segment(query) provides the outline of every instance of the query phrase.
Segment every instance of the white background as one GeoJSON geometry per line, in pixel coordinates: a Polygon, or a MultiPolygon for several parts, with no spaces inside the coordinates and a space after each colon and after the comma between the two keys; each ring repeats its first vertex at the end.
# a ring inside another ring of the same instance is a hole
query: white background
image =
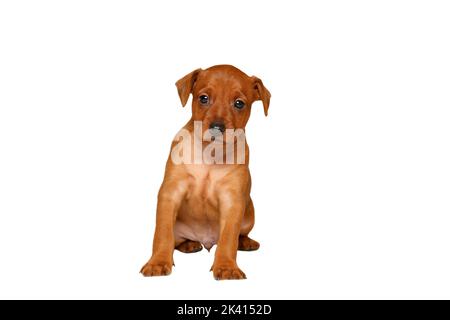
{"type": "Polygon", "coordinates": [[[450,298],[450,145],[450,7],[447,1],[316,1],[268,2],[257,1],[1,1],[0,8],[0,298],[213,298],[308,298],[450,298]],[[259,76],[273,94],[268,118],[264,117],[261,102],[255,103],[248,128],[257,223],[252,236],[262,243],[260,251],[238,254],[238,262],[249,278],[245,281],[216,282],[209,271],[214,255],[205,251],[190,256],[175,252],[175,267],[170,277],[144,278],[138,272],[150,255],[157,195],[172,137],[190,117],[190,107],[182,109],[173,83],[193,69],[222,63],[233,64],[249,74],[259,76]]]}

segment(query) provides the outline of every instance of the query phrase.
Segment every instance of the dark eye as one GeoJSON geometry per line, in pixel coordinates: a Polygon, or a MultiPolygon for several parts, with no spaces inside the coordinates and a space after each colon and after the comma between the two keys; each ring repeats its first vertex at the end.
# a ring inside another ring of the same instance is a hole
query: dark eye
{"type": "Polygon", "coordinates": [[[209,101],[209,99],[207,95],[200,95],[199,98],[200,104],[205,105],[207,105],[209,101]]]}
{"type": "Polygon", "coordinates": [[[242,100],[238,99],[234,102],[234,107],[238,109],[240,109],[244,108],[245,104],[242,100]]]}

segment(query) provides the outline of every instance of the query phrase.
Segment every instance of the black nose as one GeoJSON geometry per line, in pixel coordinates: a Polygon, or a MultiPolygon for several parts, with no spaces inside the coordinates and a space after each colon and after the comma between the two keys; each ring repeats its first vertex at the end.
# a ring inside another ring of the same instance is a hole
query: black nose
{"type": "Polygon", "coordinates": [[[210,124],[209,129],[218,130],[223,133],[225,131],[225,127],[224,123],[219,121],[215,121],[210,124]]]}

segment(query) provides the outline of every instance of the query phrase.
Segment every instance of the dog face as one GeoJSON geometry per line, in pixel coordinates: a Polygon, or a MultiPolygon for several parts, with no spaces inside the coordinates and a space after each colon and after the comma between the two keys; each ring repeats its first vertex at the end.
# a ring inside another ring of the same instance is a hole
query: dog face
{"type": "Polygon", "coordinates": [[[264,86],[261,80],[256,77],[250,77],[235,67],[228,65],[217,65],[209,68],[205,70],[199,69],[193,71],[176,82],[177,89],[183,106],[186,104],[191,92],[193,96],[192,109],[192,117],[194,121],[202,121],[203,131],[208,129],[217,130],[223,133],[227,129],[244,129],[250,116],[251,110],[251,106],[254,101],[261,100],[263,103],[265,115],[267,116],[270,100],[270,93],[264,86]]]}

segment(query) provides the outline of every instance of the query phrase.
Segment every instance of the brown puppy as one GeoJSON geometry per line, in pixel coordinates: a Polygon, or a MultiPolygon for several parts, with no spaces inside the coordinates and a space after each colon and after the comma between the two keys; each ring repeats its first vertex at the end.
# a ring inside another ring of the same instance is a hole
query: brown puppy
{"type": "Polygon", "coordinates": [[[179,164],[174,159],[174,152],[179,146],[175,140],[172,144],[172,152],[167,162],[165,176],[158,195],[157,213],[152,255],[149,261],[142,267],[141,272],[144,276],[170,275],[173,264],[173,249],[188,253],[200,251],[203,245],[209,250],[213,245],[218,244],[212,269],[215,279],[245,279],[245,275],[236,264],[237,250],[257,250],[260,244],[247,236],[254,225],[254,207],[250,196],[251,180],[248,165],[248,146],[245,141],[243,161],[238,161],[238,154],[231,154],[232,165],[224,162],[231,149],[224,148],[223,156],[217,149],[210,154],[217,159],[216,163],[195,160],[195,156],[190,155],[186,147],[195,146],[195,129],[201,128],[200,134],[205,133],[207,142],[203,137],[199,145],[201,151],[207,150],[209,142],[216,140],[216,144],[235,146],[234,138],[225,137],[219,141],[220,134],[231,129],[244,129],[250,115],[252,102],[262,100],[266,117],[268,111],[271,95],[259,78],[249,76],[231,65],[217,65],[204,70],[198,69],[181,78],[176,84],[182,105],[186,104],[191,92],[193,96],[192,109],[192,117],[182,130],[188,134],[183,137],[184,148],[181,155],[187,160],[179,164]]]}

